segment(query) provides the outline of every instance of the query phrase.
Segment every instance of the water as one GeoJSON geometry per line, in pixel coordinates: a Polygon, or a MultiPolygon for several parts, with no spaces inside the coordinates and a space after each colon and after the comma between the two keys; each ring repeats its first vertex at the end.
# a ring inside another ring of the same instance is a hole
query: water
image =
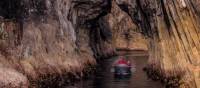
{"type": "Polygon", "coordinates": [[[143,72],[142,68],[146,65],[148,56],[129,56],[128,58],[131,62],[136,64],[136,72],[131,74],[133,75],[129,78],[115,78],[112,73],[111,70],[112,66],[111,66],[114,60],[115,62],[116,58],[116,57],[102,61],[102,63],[98,69],[98,70],[97,74],[90,78],[86,80],[81,81],[77,83],[72,86],[68,86],[67,88],[165,88],[158,82],[153,81],[150,79],[148,79],[145,73],[146,72],[143,72]]]}

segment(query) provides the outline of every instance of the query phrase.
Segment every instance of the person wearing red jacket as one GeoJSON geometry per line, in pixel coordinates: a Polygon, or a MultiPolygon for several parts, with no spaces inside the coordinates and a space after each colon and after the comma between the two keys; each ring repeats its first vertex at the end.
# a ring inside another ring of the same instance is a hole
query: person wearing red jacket
{"type": "Polygon", "coordinates": [[[124,57],[120,56],[119,59],[114,62],[114,66],[119,65],[124,65],[131,66],[131,65],[130,61],[127,61],[124,57]]]}

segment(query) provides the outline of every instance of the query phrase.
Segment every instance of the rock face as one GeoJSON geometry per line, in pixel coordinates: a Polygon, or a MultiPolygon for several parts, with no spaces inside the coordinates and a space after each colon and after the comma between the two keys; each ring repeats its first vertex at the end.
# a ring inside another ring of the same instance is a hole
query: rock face
{"type": "Polygon", "coordinates": [[[157,74],[165,74],[164,77],[168,78],[172,77],[181,76],[181,83],[182,83],[181,87],[188,88],[194,88],[199,87],[199,78],[197,74],[199,74],[199,67],[200,63],[199,54],[199,25],[199,11],[197,10],[199,7],[199,1],[195,0],[166,0],[168,1],[162,0],[132,0],[133,4],[128,0],[121,0],[125,2],[118,2],[126,6],[127,6],[128,10],[126,10],[130,15],[135,22],[139,25],[145,35],[149,36],[149,52],[150,50],[149,66],[147,67],[153,68],[157,74]]]}
{"type": "MultiPolygon", "coordinates": [[[[58,77],[67,75],[65,74],[71,73],[76,77],[80,75],[86,70],[87,66],[92,65],[96,63],[92,49],[90,46],[90,31],[92,30],[87,23],[87,21],[95,19],[108,12],[106,9],[110,6],[109,1],[99,0],[88,0],[84,1],[80,0],[36,0],[32,1],[28,0],[0,0],[1,7],[0,5],[1,19],[1,24],[0,55],[0,68],[9,68],[12,70],[16,70],[18,71],[6,72],[7,73],[12,73],[14,78],[1,79],[0,80],[1,84],[0,85],[5,87],[10,88],[9,83],[15,82],[17,77],[22,80],[13,84],[18,88],[22,88],[20,86],[21,84],[25,85],[28,78],[32,85],[32,82],[38,84],[39,84],[50,77],[58,77]]],[[[0,73],[4,74],[4,70],[0,69],[0,73]]],[[[39,87],[49,87],[45,85],[36,86],[39,87]]],[[[12,74],[8,74],[6,77],[10,76],[12,74]]],[[[48,82],[47,84],[52,87],[48,82]]],[[[1,78],[5,75],[1,75],[1,78]]],[[[49,81],[53,81],[49,78],[49,81]]]]}
{"type": "MultiPolygon", "coordinates": [[[[199,55],[200,50],[199,41],[199,15],[199,0],[0,0],[0,68],[7,68],[11,69],[7,73],[15,74],[12,78],[8,78],[9,81],[0,80],[1,83],[6,84],[16,80],[15,78],[21,78],[20,82],[12,85],[18,87],[21,83],[26,88],[28,84],[27,79],[31,82],[38,83],[37,80],[43,79],[52,75],[62,76],[71,73],[76,76],[80,75],[87,67],[87,65],[96,63],[95,58],[107,57],[115,54],[117,50],[149,50],[149,62],[148,67],[157,74],[162,75],[163,78],[180,77],[179,81],[181,82],[179,86],[185,88],[192,88],[199,87],[200,60],[199,55]]],[[[4,70],[0,69],[0,75],[4,70]]],[[[8,85],[2,85],[8,88],[8,85]]]]}
{"type": "Polygon", "coordinates": [[[142,34],[137,24],[133,21],[129,15],[120,8],[114,0],[112,3],[111,13],[110,13],[103,18],[103,20],[106,24],[107,23],[109,29],[111,29],[112,35],[112,45],[115,46],[116,49],[121,50],[148,50],[147,46],[147,42],[145,38],[142,34]]]}

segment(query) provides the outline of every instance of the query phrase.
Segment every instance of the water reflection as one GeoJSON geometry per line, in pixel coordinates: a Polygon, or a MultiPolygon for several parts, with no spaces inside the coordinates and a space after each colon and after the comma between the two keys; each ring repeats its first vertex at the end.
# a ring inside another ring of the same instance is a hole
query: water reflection
{"type": "Polygon", "coordinates": [[[132,63],[136,64],[136,72],[132,73],[133,74],[129,77],[122,77],[118,78],[114,77],[113,73],[110,71],[112,67],[112,63],[117,59],[116,57],[114,58],[109,59],[104,61],[103,62],[100,67],[99,69],[98,67],[98,73],[93,77],[87,80],[84,80],[80,82],[75,84],[76,85],[65,87],[68,88],[164,88],[159,82],[155,82],[147,78],[146,74],[142,71],[142,68],[146,65],[147,61],[147,57],[145,56],[135,57],[137,56],[131,57],[132,56],[128,57],[128,58],[131,62],[132,63]]]}

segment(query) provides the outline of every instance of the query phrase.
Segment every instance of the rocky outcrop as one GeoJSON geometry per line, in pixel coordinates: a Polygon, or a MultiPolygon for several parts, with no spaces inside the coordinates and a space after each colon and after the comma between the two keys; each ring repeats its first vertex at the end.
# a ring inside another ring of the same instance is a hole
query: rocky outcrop
{"type": "Polygon", "coordinates": [[[106,9],[110,5],[108,1],[100,0],[92,1],[94,0],[88,0],[84,1],[80,0],[36,0],[32,1],[28,0],[4,0],[0,2],[0,3],[5,4],[0,6],[1,16],[1,31],[0,48],[1,46],[0,55],[1,64],[0,68],[8,68],[12,71],[8,70],[7,74],[1,73],[5,70],[0,69],[1,77],[6,75],[6,80],[0,79],[1,84],[0,85],[8,88],[16,86],[17,88],[25,85],[25,88],[32,86],[41,87],[57,87],[62,85],[62,80],[69,80],[68,74],[72,74],[73,77],[78,78],[82,76],[87,70],[88,66],[97,64],[96,63],[93,52],[90,46],[90,33],[91,29],[87,26],[87,21],[95,19],[108,12],[106,9]],[[14,84],[9,86],[8,84],[14,82],[14,84]],[[27,78],[31,85],[28,85],[27,78]],[[19,77],[19,82],[15,82],[19,77]],[[57,83],[57,81],[61,81],[61,83],[57,83]]]}

